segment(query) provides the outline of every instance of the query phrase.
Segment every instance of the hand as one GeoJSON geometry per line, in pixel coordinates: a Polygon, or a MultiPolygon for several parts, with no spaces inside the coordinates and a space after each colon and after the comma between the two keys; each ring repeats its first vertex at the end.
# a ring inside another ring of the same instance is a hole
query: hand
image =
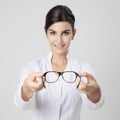
{"type": "Polygon", "coordinates": [[[89,99],[93,102],[95,102],[95,103],[99,101],[101,94],[101,92],[99,86],[96,81],[94,77],[90,74],[86,72],[79,75],[82,77],[80,78],[85,77],[87,78],[87,83],[86,83],[81,80],[79,85],[78,88],[81,92],[86,94],[88,98],[89,99]]]}
{"type": "Polygon", "coordinates": [[[22,96],[23,100],[28,101],[33,95],[35,91],[37,91],[41,90],[44,86],[44,81],[43,80],[44,78],[42,73],[31,73],[25,80],[22,87],[22,96]]]}

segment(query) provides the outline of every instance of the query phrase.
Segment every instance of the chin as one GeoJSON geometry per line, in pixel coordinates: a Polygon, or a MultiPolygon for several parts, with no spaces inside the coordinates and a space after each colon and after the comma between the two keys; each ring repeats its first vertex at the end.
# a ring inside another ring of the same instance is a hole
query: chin
{"type": "Polygon", "coordinates": [[[51,52],[59,55],[63,55],[67,53],[67,51],[61,50],[55,50],[57,51],[53,51],[51,52]]]}

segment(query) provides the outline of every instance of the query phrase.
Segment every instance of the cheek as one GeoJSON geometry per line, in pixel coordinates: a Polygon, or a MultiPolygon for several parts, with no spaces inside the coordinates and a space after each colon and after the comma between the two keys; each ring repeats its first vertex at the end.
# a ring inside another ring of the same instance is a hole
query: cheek
{"type": "Polygon", "coordinates": [[[72,36],[68,36],[70,37],[66,37],[64,40],[67,42],[65,43],[70,43],[71,39],[72,41],[72,36]]]}
{"type": "Polygon", "coordinates": [[[54,39],[53,37],[47,37],[49,43],[51,43],[55,40],[54,39]]]}

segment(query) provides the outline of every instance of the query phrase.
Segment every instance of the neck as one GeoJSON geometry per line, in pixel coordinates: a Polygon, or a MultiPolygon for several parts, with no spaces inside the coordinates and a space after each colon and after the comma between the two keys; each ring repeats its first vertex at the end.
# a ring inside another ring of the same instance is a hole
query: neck
{"type": "Polygon", "coordinates": [[[53,55],[51,60],[52,64],[61,65],[67,64],[67,59],[66,54],[62,55],[58,55],[54,54],[53,55]]]}

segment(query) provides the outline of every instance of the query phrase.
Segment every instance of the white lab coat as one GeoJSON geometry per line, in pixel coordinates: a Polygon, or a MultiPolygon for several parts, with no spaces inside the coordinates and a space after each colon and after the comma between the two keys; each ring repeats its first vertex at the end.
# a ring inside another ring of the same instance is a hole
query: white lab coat
{"type": "MultiPolygon", "coordinates": [[[[33,119],[31,120],[80,120],[80,115],[82,103],[84,102],[88,107],[93,108],[99,108],[103,103],[103,96],[101,96],[101,98],[99,102],[95,104],[90,101],[85,94],[81,93],[77,88],[76,90],[76,84],[74,83],[66,83],[60,76],[59,79],[54,83],[45,83],[46,87],[47,88],[44,88],[38,92],[34,93],[33,97],[28,101],[26,102],[22,100],[21,95],[21,87],[26,77],[31,73],[36,72],[40,72],[44,73],[47,71],[52,71],[51,63],[52,53],[49,53],[48,55],[42,58],[37,61],[30,62],[28,65],[23,68],[19,84],[18,85],[17,91],[15,95],[15,105],[21,109],[26,110],[32,109],[33,111],[33,119]]],[[[70,54],[68,53],[67,57],[68,61],[68,63],[65,69],[65,71],[70,71],[70,70],[74,71],[78,73],[86,72],[90,73],[94,76],[95,75],[93,70],[88,64],[82,63],[84,64],[79,64],[76,60],[71,58],[70,54]]],[[[85,82],[87,82],[85,78],[81,79],[85,82]]]]}

